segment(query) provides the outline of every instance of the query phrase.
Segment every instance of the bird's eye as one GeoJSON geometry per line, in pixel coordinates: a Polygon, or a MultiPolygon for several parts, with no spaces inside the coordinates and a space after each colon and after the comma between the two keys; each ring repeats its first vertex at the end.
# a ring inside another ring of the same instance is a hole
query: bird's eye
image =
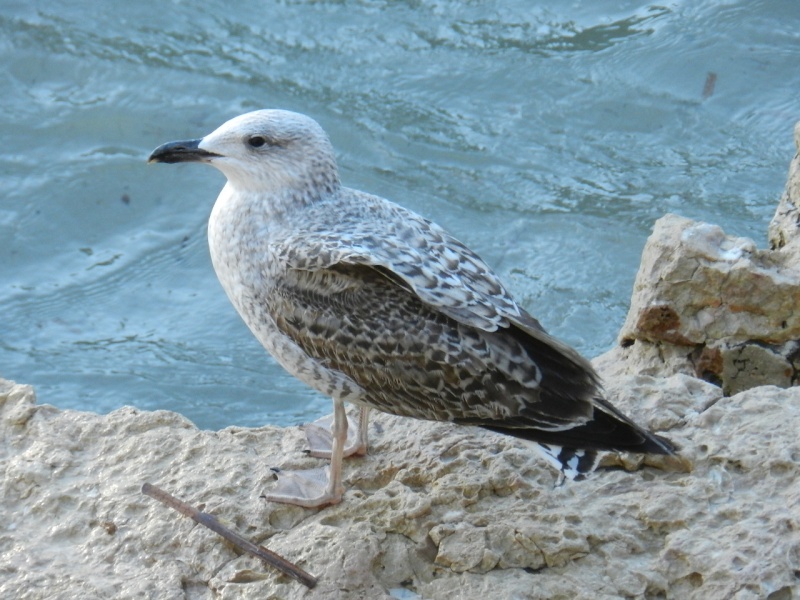
{"type": "Polygon", "coordinates": [[[264,146],[266,143],[266,139],[261,136],[251,136],[247,141],[250,146],[256,148],[264,146]]]}

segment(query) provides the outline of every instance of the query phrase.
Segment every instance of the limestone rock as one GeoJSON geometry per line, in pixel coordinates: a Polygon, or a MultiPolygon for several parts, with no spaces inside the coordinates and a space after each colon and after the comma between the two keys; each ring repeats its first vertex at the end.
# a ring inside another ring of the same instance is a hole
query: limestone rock
{"type": "MultiPolygon", "coordinates": [[[[768,235],[771,249],[782,249],[789,245],[797,244],[800,239],[799,231],[800,227],[800,121],[794,127],[794,142],[798,151],[791,162],[786,187],[774,216],[769,226],[768,235]]],[[[792,248],[794,254],[800,253],[800,248],[792,248]]]]}
{"type": "MultiPolygon", "coordinates": [[[[104,416],[36,405],[31,387],[0,382],[0,416],[3,512],[0,539],[0,597],[25,599],[54,598],[305,598],[455,598],[540,598],[790,598],[800,594],[800,441],[800,388],[760,387],[726,398],[716,386],[681,374],[665,379],[641,376],[616,379],[607,390],[621,409],[680,443],[694,470],[602,470],[583,482],[554,487],[556,476],[520,441],[476,429],[377,415],[370,432],[372,443],[369,456],[345,461],[346,495],[343,503],[317,511],[269,503],[258,497],[272,482],[270,466],[307,468],[325,463],[303,455],[304,438],[299,428],[229,428],[218,432],[200,431],[178,414],[124,408],[104,416]],[[247,556],[240,556],[216,535],[140,493],[146,480],[212,513],[232,527],[320,577],[319,585],[311,591],[247,556]]],[[[639,463],[612,460],[609,464],[633,467],[639,463]]]]}
{"type": "Polygon", "coordinates": [[[795,367],[800,327],[800,263],[791,251],[758,250],[752,240],[727,236],[719,227],[695,222],[673,215],[668,215],[658,220],[647,243],[635,285],[630,311],[620,334],[620,346],[608,360],[629,365],[630,371],[653,374],[690,373],[719,384],[728,395],[767,383],[787,387],[797,382],[799,372],[795,367]]]}
{"type": "Polygon", "coordinates": [[[793,366],[788,359],[777,352],[756,344],[747,344],[739,346],[735,346],[728,351],[723,353],[723,368],[722,372],[723,390],[728,394],[732,394],[761,385],[775,385],[786,388],[792,385],[796,375],[793,366]],[[739,381],[743,376],[745,381],[739,381]]]}
{"type": "MultiPolygon", "coordinates": [[[[769,229],[770,250],[759,250],[752,240],[726,235],[719,227],[670,215],[658,220],[644,250],[629,312],[619,338],[619,345],[599,360],[617,375],[638,373],[663,376],[678,373],[692,374],[721,386],[726,395],[771,383],[785,388],[796,384],[800,377],[800,301],[800,155],[796,154],[791,163],[786,188],[769,229]]],[[[800,149],[800,126],[795,125],[795,144],[800,149]]]]}
{"type": "Polygon", "coordinates": [[[734,343],[755,340],[777,345],[800,338],[800,311],[795,310],[800,302],[800,270],[793,260],[781,260],[785,256],[778,252],[758,250],[752,240],[728,236],[717,226],[695,222],[673,215],[667,215],[656,222],[654,231],[648,241],[634,288],[631,308],[620,335],[623,345],[637,340],[668,343],[690,347],[724,340],[734,343]]]}

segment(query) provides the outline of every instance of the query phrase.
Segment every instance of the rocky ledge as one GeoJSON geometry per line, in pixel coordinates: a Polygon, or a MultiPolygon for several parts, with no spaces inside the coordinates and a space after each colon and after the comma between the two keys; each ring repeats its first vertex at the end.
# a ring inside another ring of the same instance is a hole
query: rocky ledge
{"type": "Polygon", "coordinates": [[[310,468],[322,462],[304,455],[305,437],[299,428],[199,430],[179,414],[124,408],[104,416],[37,405],[33,388],[0,379],[0,415],[3,515],[0,531],[0,598],[314,599],[557,598],[800,599],[800,365],[798,358],[800,287],[800,159],[795,155],[787,188],[770,229],[771,250],[758,250],[752,241],[727,236],[717,227],[669,215],[658,221],[646,247],[629,314],[617,347],[596,361],[614,403],[641,423],[681,444],[683,461],[644,461],[608,454],[603,468],[586,481],[556,486],[553,472],[516,440],[473,429],[376,415],[371,426],[371,454],[345,462],[345,502],[318,511],[264,502],[259,496],[272,482],[270,467],[310,468]],[[140,493],[148,481],[216,516],[243,535],[275,551],[320,578],[312,590],[244,555],[213,533],[140,493]]]}

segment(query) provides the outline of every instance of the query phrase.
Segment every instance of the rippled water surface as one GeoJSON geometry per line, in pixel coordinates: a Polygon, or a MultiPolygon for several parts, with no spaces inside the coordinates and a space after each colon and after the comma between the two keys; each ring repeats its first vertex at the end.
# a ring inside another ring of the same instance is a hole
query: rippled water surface
{"type": "Polygon", "coordinates": [[[206,219],[224,178],[216,171],[195,165],[146,166],[147,153],[162,142],[201,136],[232,116],[260,107],[280,107],[311,114],[327,129],[337,150],[344,184],[391,198],[441,223],[493,265],[521,301],[551,331],[591,357],[611,347],[624,318],[642,248],[655,219],[669,211],[719,224],[730,233],[754,237],[761,246],[793,152],[791,128],[800,117],[800,5],[794,0],[648,3],[611,1],[557,2],[303,2],[141,1],[131,3],[5,1],[0,8],[0,376],[35,385],[42,403],[105,412],[126,405],[177,410],[205,429],[231,425],[294,424],[328,412],[331,404],[277,367],[242,324],[218,284],[210,264],[205,237],[206,219]]]}

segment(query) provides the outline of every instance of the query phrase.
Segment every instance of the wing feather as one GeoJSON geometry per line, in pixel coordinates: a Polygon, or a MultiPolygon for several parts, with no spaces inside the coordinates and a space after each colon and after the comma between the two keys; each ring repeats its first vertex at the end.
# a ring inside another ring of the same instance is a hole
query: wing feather
{"type": "Polygon", "coordinates": [[[525,316],[498,278],[480,257],[437,225],[397,205],[378,198],[351,191],[359,196],[358,207],[366,203],[371,209],[370,215],[337,214],[335,222],[325,211],[331,209],[322,204],[318,209],[321,213],[308,221],[320,224],[315,227],[293,231],[272,246],[272,253],[294,269],[315,271],[339,264],[363,265],[381,269],[397,283],[401,280],[425,303],[459,322],[491,332],[517,321],[523,321],[526,327],[541,330],[541,326],[529,315],[525,316]]]}
{"type": "Polygon", "coordinates": [[[309,353],[330,367],[346,373],[368,392],[376,408],[419,418],[451,420],[466,423],[564,430],[592,419],[594,397],[599,393],[598,379],[590,364],[573,350],[547,334],[536,319],[520,308],[485,261],[439,226],[391,202],[353,190],[342,190],[333,207],[320,202],[306,220],[308,227],[292,227],[282,236],[271,235],[270,256],[287,267],[283,289],[288,304],[273,312],[280,327],[309,353]],[[280,317],[294,306],[296,324],[280,317]],[[324,335],[311,335],[314,328],[325,331],[324,335]]]}
{"type": "Polygon", "coordinates": [[[280,330],[325,367],[347,375],[366,392],[365,402],[379,410],[417,418],[509,427],[533,427],[560,431],[584,422],[591,416],[591,403],[586,401],[581,386],[565,385],[551,371],[562,371],[564,358],[547,346],[533,347],[522,330],[512,324],[492,331],[466,324],[424,301],[407,280],[384,265],[375,267],[353,262],[341,262],[316,270],[289,270],[267,303],[280,330]]]}

